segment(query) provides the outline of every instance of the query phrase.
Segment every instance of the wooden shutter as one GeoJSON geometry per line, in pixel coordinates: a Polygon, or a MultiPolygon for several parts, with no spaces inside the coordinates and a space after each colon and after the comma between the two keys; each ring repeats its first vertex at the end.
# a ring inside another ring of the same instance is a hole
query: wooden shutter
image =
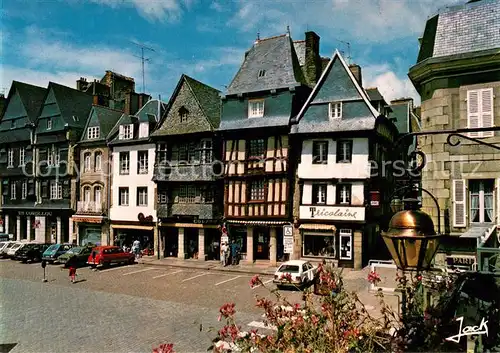
{"type": "MultiPolygon", "coordinates": [[[[494,126],[493,103],[493,88],[488,88],[490,89],[485,89],[481,90],[481,119],[482,127],[486,128],[494,126]]],[[[490,137],[494,136],[494,131],[486,131],[482,133],[482,137],[490,137]]]]}
{"type": "Polygon", "coordinates": [[[119,128],[119,138],[121,141],[124,137],[124,129],[123,125],[120,125],[119,128]]]}
{"type": "Polygon", "coordinates": [[[465,180],[460,179],[458,180],[453,180],[453,227],[466,227],[466,191],[465,180]]]}
{"type": "MultiPolygon", "coordinates": [[[[467,110],[468,128],[480,128],[479,103],[479,91],[477,90],[467,91],[467,110]]],[[[470,132],[469,137],[480,137],[483,135],[479,132],[470,132]]]]}

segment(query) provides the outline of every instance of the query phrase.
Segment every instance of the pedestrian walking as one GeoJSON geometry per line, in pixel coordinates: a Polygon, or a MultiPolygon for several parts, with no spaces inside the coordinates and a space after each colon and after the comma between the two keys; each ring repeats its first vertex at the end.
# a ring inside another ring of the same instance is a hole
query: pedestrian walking
{"type": "Polygon", "coordinates": [[[238,264],[239,248],[238,244],[233,240],[231,242],[231,263],[232,265],[236,265],[238,264]]]}
{"type": "Polygon", "coordinates": [[[75,283],[75,280],[77,275],[76,271],[76,267],[72,266],[70,266],[69,269],[69,276],[72,283],[75,283]]]}
{"type": "Polygon", "coordinates": [[[228,251],[228,247],[226,242],[223,242],[221,248],[221,263],[224,268],[227,264],[228,251]]]}
{"type": "Polygon", "coordinates": [[[137,238],[133,243],[132,248],[133,252],[135,255],[136,261],[140,256],[140,252],[141,244],[139,240],[137,238]]]}

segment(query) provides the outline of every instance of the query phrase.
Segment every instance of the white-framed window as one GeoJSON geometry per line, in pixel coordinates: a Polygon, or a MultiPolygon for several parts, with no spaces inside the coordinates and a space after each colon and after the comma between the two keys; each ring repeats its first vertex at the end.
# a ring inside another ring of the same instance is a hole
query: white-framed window
{"type": "Polygon", "coordinates": [[[339,232],[339,236],[340,254],[339,258],[342,260],[352,260],[352,247],[353,249],[352,240],[352,230],[350,229],[340,229],[339,232]]]}
{"type": "Polygon", "coordinates": [[[250,201],[264,201],[265,199],[265,183],[262,179],[257,181],[251,181],[250,184],[250,201]]]}
{"type": "Polygon", "coordinates": [[[28,189],[27,181],[24,181],[22,184],[21,197],[22,199],[26,199],[27,197],[27,187],[28,189]]]}
{"type": "Polygon", "coordinates": [[[349,205],[351,202],[351,185],[347,184],[338,184],[336,188],[337,188],[337,204],[345,205],[349,205]]]}
{"type": "Polygon", "coordinates": [[[312,163],[315,164],[327,164],[328,154],[328,141],[313,141],[313,158],[312,163]]]}
{"type": "Polygon", "coordinates": [[[91,190],[90,186],[86,186],[84,187],[83,196],[83,200],[85,204],[89,204],[91,201],[91,190]]]}
{"type": "MultiPolygon", "coordinates": [[[[485,89],[471,90],[467,91],[467,110],[468,128],[488,128],[494,126],[494,104],[493,100],[494,100],[493,88],[487,88],[485,89]]],[[[484,131],[482,132],[470,132],[469,137],[479,138],[484,137],[490,137],[494,136],[494,131],[484,131]]]]}
{"type": "Polygon", "coordinates": [[[89,152],[84,154],[84,172],[90,172],[91,170],[91,152],[90,154],[89,152]]]}
{"type": "Polygon", "coordinates": [[[128,206],[129,204],[129,188],[127,187],[120,187],[119,190],[119,206],[128,206]]]}
{"type": "Polygon", "coordinates": [[[138,166],[137,173],[140,174],[147,174],[148,172],[148,152],[147,150],[145,151],[138,151],[137,154],[138,162],[138,166]]]}
{"type": "Polygon", "coordinates": [[[50,198],[54,200],[57,199],[62,199],[62,186],[61,182],[55,180],[51,180],[50,185],[50,198]]]}
{"type": "Polygon", "coordinates": [[[119,157],[120,169],[120,174],[125,175],[129,174],[130,166],[130,157],[129,152],[120,152],[119,157]]]}
{"type": "Polygon", "coordinates": [[[96,207],[100,208],[102,201],[102,187],[98,185],[94,187],[94,200],[96,207]]]}
{"type": "Polygon", "coordinates": [[[7,167],[9,168],[13,168],[14,166],[14,149],[10,148],[8,150],[8,162],[7,167]]]}
{"type": "Polygon", "coordinates": [[[342,103],[340,102],[332,102],[330,103],[329,104],[329,115],[330,119],[342,118],[342,103]]]}
{"type": "Polygon", "coordinates": [[[147,187],[137,187],[137,206],[147,206],[148,204],[148,192],[147,187]]]}
{"type": "Polygon", "coordinates": [[[156,154],[158,163],[161,164],[166,164],[167,160],[167,144],[158,144],[157,147],[157,152],[156,154]]]}
{"type": "Polygon", "coordinates": [[[119,139],[122,140],[132,139],[133,137],[133,124],[128,124],[124,125],[120,125],[119,130],[119,139]]]}
{"type": "Polygon", "coordinates": [[[158,192],[158,203],[161,204],[166,204],[168,201],[168,195],[167,191],[163,190],[159,191],[158,192]]]}
{"type": "Polygon", "coordinates": [[[257,100],[249,100],[248,105],[248,115],[250,118],[263,117],[264,115],[264,99],[261,99],[257,100]]]}
{"type": "Polygon", "coordinates": [[[47,150],[47,164],[50,165],[59,165],[60,161],[60,152],[58,148],[53,145],[52,146],[52,147],[47,150]]]}
{"type": "Polygon", "coordinates": [[[56,166],[60,164],[61,157],[60,156],[60,152],[59,148],[55,147],[53,147],[54,161],[54,163],[56,166]]]}
{"type": "Polygon", "coordinates": [[[469,193],[470,199],[469,203],[470,215],[470,223],[487,223],[494,222],[495,218],[494,213],[494,179],[487,179],[483,180],[469,180],[469,193]]]}
{"type": "Polygon", "coordinates": [[[139,126],[139,138],[147,138],[149,135],[149,123],[145,122],[141,122],[139,126]]]}
{"type": "Polygon", "coordinates": [[[337,163],[351,163],[352,161],[352,148],[353,142],[350,140],[341,140],[337,141],[337,163]]]}
{"type": "Polygon", "coordinates": [[[205,139],[200,141],[200,145],[201,163],[204,164],[208,164],[212,162],[213,157],[212,144],[212,140],[210,139],[205,139]]]}
{"type": "Polygon", "coordinates": [[[12,182],[10,185],[11,190],[10,195],[11,200],[15,200],[16,198],[17,185],[16,182],[12,182]]]}
{"type": "Polygon", "coordinates": [[[313,184],[312,189],[312,203],[315,204],[326,204],[327,192],[327,184],[321,183],[323,184],[313,184]]]}
{"type": "Polygon", "coordinates": [[[94,170],[97,172],[102,170],[102,153],[98,151],[98,152],[95,153],[94,162],[94,170]]]}
{"type": "Polygon", "coordinates": [[[47,130],[51,130],[52,128],[52,118],[48,117],[50,118],[47,118],[47,130]]]}
{"type": "Polygon", "coordinates": [[[100,134],[100,130],[99,126],[95,126],[93,127],[89,127],[87,131],[87,139],[95,139],[99,138],[100,134]]]}
{"type": "Polygon", "coordinates": [[[48,148],[47,151],[47,165],[52,166],[54,163],[54,157],[53,152],[51,148],[48,148]]]}
{"type": "Polygon", "coordinates": [[[25,165],[25,148],[20,148],[19,153],[19,165],[21,166],[25,165]]]}

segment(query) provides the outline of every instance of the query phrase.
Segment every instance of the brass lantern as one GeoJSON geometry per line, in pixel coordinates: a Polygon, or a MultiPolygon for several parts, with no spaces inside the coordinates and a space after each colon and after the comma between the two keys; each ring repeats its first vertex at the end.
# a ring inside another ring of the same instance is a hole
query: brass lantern
{"type": "Polygon", "coordinates": [[[402,270],[429,270],[438,248],[441,235],[436,233],[433,222],[430,216],[424,212],[418,209],[418,200],[414,199],[404,199],[405,210],[396,213],[392,218],[389,224],[389,230],[381,233],[390,253],[398,268],[402,270]]]}

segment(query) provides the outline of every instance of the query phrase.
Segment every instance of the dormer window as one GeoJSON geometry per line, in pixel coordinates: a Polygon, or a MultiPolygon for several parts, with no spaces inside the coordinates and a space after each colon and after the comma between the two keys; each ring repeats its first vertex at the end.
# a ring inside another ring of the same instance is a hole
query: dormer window
{"type": "Polygon", "coordinates": [[[143,123],[141,123],[139,129],[139,138],[147,138],[149,133],[149,123],[145,122],[143,123]]]}
{"type": "Polygon", "coordinates": [[[53,119],[49,118],[47,120],[47,130],[51,130],[52,128],[52,120],[53,119]]]}
{"type": "Polygon", "coordinates": [[[132,139],[133,137],[133,124],[128,124],[126,125],[121,125],[120,128],[119,139],[121,140],[125,140],[132,139]]]}
{"type": "Polygon", "coordinates": [[[100,131],[99,126],[94,126],[96,127],[89,127],[88,129],[87,138],[90,139],[95,139],[99,138],[100,131]]]}
{"type": "Polygon", "coordinates": [[[266,70],[259,70],[258,74],[258,78],[264,77],[266,73],[266,70]]]}
{"type": "Polygon", "coordinates": [[[331,102],[329,105],[329,115],[330,119],[342,118],[342,103],[340,102],[331,102]]]}
{"type": "Polygon", "coordinates": [[[189,111],[184,107],[181,107],[179,110],[179,112],[180,122],[183,123],[187,122],[188,120],[189,111]]]}
{"type": "Polygon", "coordinates": [[[263,117],[264,113],[264,102],[263,98],[258,100],[251,100],[249,101],[248,110],[248,114],[249,118],[263,117]]]}

